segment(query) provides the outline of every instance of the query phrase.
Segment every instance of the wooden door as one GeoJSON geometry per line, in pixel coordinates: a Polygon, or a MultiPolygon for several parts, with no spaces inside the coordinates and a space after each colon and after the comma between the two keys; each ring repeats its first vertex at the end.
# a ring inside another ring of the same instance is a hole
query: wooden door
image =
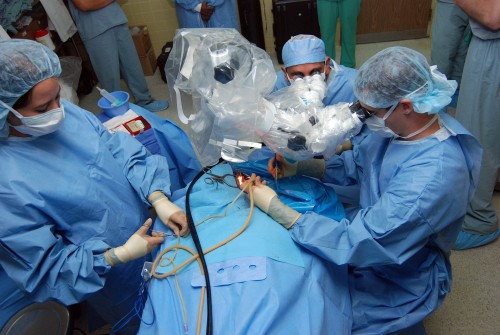
{"type": "Polygon", "coordinates": [[[357,43],[368,43],[421,38],[429,36],[428,31],[429,24],[431,20],[432,8],[432,0],[362,0],[357,29],[357,43]]]}

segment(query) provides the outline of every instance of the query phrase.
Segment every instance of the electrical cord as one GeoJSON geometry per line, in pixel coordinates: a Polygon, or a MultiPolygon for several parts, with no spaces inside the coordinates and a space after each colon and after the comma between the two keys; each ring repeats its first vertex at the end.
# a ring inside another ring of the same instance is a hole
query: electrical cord
{"type": "MultiPolygon", "coordinates": [[[[205,174],[205,169],[202,169],[195,177],[188,187],[186,194],[186,214],[188,226],[190,232],[197,251],[199,256],[199,262],[201,262],[202,270],[204,277],[205,277],[207,301],[207,320],[206,335],[213,335],[212,301],[210,280],[206,262],[201,245],[193,219],[191,212],[190,199],[190,195],[192,188],[195,184],[198,179],[205,174]]],[[[219,160],[219,162],[215,165],[219,164],[223,160],[219,160]]]]}

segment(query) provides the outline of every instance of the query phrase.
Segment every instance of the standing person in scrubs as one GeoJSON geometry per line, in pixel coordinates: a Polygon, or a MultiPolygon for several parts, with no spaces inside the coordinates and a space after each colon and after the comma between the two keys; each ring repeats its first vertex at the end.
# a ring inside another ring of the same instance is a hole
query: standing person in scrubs
{"type": "Polygon", "coordinates": [[[136,104],[152,112],[158,112],[168,108],[168,102],[164,100],[154,100],[147,85],[138,55],[128,28],[128,20],[120,5],[114,0],[68,0],[69,8],[85,46],[98,79],[100,87],[110,92],[122,90],[120,84],[120,72],[135,99],[136,104]]]}
{"type": "Polygon", "coordinates": [[[456,118],[478,138],[484,150],[478,188],[473,199],[469,204],[462,228],[454,248],[459,250],[481,246],[496,240],[500,234],[498,219],[492,200],[493,193],[500,169],[500,137],[499,133],[500,123],[500,64],[499,60],[500,50],[500,1],[496,0],[473,1],[463,0],[457,0],[454,2],[468,14],[473,35],[465,63],[462,79],[462,87],[457,106],[456,118]]]}
{"type": "MultiPolygon", "coordinates": [[[[456,82],[447,80],[443,75],[430,67],[422,54],[408,48],[394,47],[383,50],[372,57],[359,69],[354,88],[360,103],[360,109],[367,115],[366,124],[354,148],[326,161],[318,159],[292,163],[280,159],[278,176],[304,174],[338,185],[360,184],[360,202],[358,210],[339,222],[311,212],[300,214],[282,203],[270,188],[256,181],[254,199],[257,206],[288,229],[294,241],[310,251],[338,265],[350,264],[350,289],[353,313],[353,334],[389,334],[405,330],[410,334],[423,334],[422,320],[440,306],[451,287],[451,267],[449,255],[466,212],[466,207],[475,190],[479,175],[479,163],[482,150],[477,140],[451,116],[437,113],[449,103],[456,88],[456,82]]],[[[274,174],[274,158],[269,163],[269,171],[274,174]]]]}
{"type": "Polygon", "coordinates": [[[470,33],[469,19],[467,15],[461,8],[454,4],[454,0],[439,0],[436,4],[436,9],[432,26],[431,64],[437,65],[439,71],[446,75],[448,79],[456,80],[458,84],[457,90],[452,98],[451,107],[456,108],[458,96],[464,65],[469,43],[470,33]]]}
{"type": "Polygon", "coordinates": [[[171,0],[175,2],[176,12],[179,25],[179,28],[233,28],[239,31],[239,27],[236,6],[236,0],[210,0],[206,1],[196,0],[171,0]]]}
{"type": "Polygon", "coordinates": [[[318,0],[317,5],[318,17],[321,35],[321,37],[326,46],[326,54],[335,60],[336,54],[335,43],[336,35],[337,19],[340,19],[341,35],[341,57],[340,64],[351,68],[355,68],[356,62],[355,54],[356,44],[357,18],[360,12],[361,0],[318,0]]]}
{"type": "MultiPolygon", "coordinates": [[[[0,228],[0,328],[18,311],[32,303],[55,300],[67,306],[87,300],[90,329],[107,324],[114,324],[134,308],[142,281],[141,272],[144,262],[150,260],[150,251],[164,240],[157,233],[147,234],[151,224],[148,208],[153,207],[163,223],[178,235],[187,235],[187,224],[184,212],[168,200],[170,193],[169,168],[165,157],[151,154],[135,139],[127,134],[119,132],[111,134],[93,114],[60,98],[58,78],[62,70],[57,55],[43,45],[34,41],[14,39],[0,42],[0,158],[3,176],[0,180],[0,210],[2,221],[0,228]]],[[[125,334],[135,333],[139,324],[137,319],[121,331],[125,334]]]]}

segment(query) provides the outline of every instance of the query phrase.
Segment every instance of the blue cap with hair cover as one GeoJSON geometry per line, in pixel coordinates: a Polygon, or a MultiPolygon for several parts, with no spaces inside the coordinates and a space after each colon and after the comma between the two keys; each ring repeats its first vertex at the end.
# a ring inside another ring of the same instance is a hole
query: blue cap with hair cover
{"type": "Polygon", "coordinates": [[[453,80],[447,80],[446,76],[438,71],[435,66],[430,66],[422,54],[414,50],[403,47],[390,47],[379,52],[366,61],[359,70],[355,80],[354,91],[357,98],[365,104],[374,108],[389,108],[404,98],[409,99],[413,102],[415,112],[434,114],[439,112],[451,102],[451,98],[457,87],[457,82],[453,80]]]}
{"type": "MultiPolygon", "coordinates": [[[[48,48],[42,44],[31,40],[23,39],[13,39],[0,42],[0,101],[12,107],[16,101],[38,83],[46,79],[59,76],[61,72],[60,62],[58,56],[48,48]]],[[[8,128],[6,121],[9,110],[0,103],[0,138],[4,138],[8,136],[8,128]]]]}
{"type": "Polygon", "coordinates": [[[313,35],[297,35],[290,38],[283,47],[282,52],[283,65],[286,68],[297,65],[311,63],[324,62],[326,58],[324,41],[313,35]]]}

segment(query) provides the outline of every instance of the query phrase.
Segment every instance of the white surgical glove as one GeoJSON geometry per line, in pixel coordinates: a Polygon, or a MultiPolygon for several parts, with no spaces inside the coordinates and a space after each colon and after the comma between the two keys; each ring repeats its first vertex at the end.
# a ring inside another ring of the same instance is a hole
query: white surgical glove
{"type": "Polygon", "coordinates": [[[270,216],[276,221],[289,230],[301,215],[301,214],[283,203],[278,197],[275,191],[260,181],[260,177],[257,177],[254,183],[253,190],[254,203],[257,207],[270,216]]]}
{"type": "Polygon", "coordinates": [[[188,232],[188,226],[186,216],[182,209],[177,206],[170,201],[161,191],[154,191],[148,198],[148,200],[154,208],[158,216],[164,225],[172,229],[174,233],[178,236],[185,236],[188,232]]]}
{"type": "Polygon", "coordinates": [[[154,232],[153,231],[152,236],[146,235],[152,223],[152,219],[148,219],[139,230],[136,231],[127,241],[124,245],[107,250],[104,254],[106,261],[112,266],[113,266],[137,259],[146,255],[152,251],[156,247],[164,241],[164,237],[158,233],[154,232]]]}
{"type": "Polygon", "coordinates": [[[325,171],[325,161],[322,159],[313,159],[296,162],[292,163],[288,161],[284,158],[278,155],[275,157],[271,158],[268,162],[268,171],[274,176],[276,172],[276,166],[275,159],[279,160],[278,161],[278,172],[277,174],[278,178],[294,176],[295,175],[304,175],[312,177],[319,179],[323,178],[325,171]]]}

